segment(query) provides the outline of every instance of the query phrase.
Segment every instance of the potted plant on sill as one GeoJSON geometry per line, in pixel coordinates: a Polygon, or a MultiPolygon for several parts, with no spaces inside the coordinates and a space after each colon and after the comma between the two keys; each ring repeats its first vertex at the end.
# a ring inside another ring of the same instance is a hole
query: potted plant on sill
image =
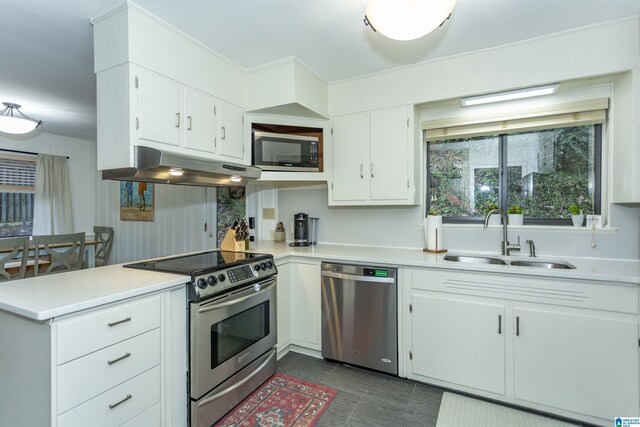
{"type": "Polygon", "coordinates": [[[519,226],[523,226],[523,217],[524,209],[519,205],[512,205],[507,209],[508,221],[508,225],[519,226]]]}
{"type": "MultiPolygon", "coordinates": [[[[495,213],[490,215],[487,224],[490,225],[501,225],[501,215],[495,213]]],[[[494,203],[490,203],[484,208],[483,212],[485,216],[492,210],[495,209],[499,209],[498,205],[494,203]]]]}
{"type": "Polygon", "coordinates": [[[568,209],[571,214],[571,216],[572,222],[574,227],[580,227],[583,225],[584,219],[584,215],[582,210],[577,203],[572,203],[569,207],[568,209]]]}

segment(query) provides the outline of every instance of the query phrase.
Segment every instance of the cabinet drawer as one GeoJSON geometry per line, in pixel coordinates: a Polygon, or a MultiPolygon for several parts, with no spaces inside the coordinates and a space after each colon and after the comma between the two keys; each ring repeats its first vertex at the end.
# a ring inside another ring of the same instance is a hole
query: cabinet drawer
{"type": "Polygon", "coordinates": [[[157,426],[161,426],[161,410],[160,403],[158,403],[153,406],[142,413],[136,416],[132,419],[121,425],[121,427],[141,427],[146,426],[150,427],[157,426]]]}
{"type": "Polygon", "coordinates": [[[140,334],[160,326],[161,304],[161,298],[159,295],[98,310],[82,315],[56,322],[57,328],[57,364],[59,365],[81,356],[140,334]]]}
{"type": "Polygon", "coordinates": [[[85,427],[89,426],[96,427],[108,427],[119,426],[139,415],[160,401],[160,366],[155,367],[108,391],[57,417],[57,427],[85,427]]]}
{"type": "Polygon", "coordinates": [[[57,414],[62,413],[102,393],[159,364],[161,351],[160,344],[160,330],[156,329],[100,350],[57,367],[57,414]]]}

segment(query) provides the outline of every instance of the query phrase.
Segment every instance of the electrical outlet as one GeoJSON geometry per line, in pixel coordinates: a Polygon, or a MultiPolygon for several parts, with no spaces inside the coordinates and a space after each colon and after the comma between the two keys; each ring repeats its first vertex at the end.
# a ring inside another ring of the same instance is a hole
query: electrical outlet
{"type": "Polygon", "coordinates": [[[268,219],[275,220],[275,208],[264,208],[263,207],[262,212],[263,219],[268,219]]]}

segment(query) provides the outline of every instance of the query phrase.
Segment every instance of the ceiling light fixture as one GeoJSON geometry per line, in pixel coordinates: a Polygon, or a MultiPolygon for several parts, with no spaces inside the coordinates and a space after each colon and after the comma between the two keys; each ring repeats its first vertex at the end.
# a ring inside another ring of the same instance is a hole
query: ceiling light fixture
{"type": "Polygon", "coordinates": [[[3,104],[6,108],[0,111],[0,132],[3,132],[13,134],[24,134],[32,131],[43,123],[42,122],[25,115],[20,111],[21,105],[5,102],[3,104]]]}
{"type": "Polygon", "coordinates": [[[372,28],[373,32],[378,32],[389,38],[402,41],[413,40],[424,36],[442,25],[450,16],[458,0],[369,0],[367,5],[364,23],[372,28]]]}
{"type": "Polygon", "coordinates": [[[462,98],[461,100],[462,106],[468,106],[491,103],[526,98],[547,95],[555,93],[558,88],[558,84],[549,85],[529,88],[503,92],[483,95],[462,98]]]}

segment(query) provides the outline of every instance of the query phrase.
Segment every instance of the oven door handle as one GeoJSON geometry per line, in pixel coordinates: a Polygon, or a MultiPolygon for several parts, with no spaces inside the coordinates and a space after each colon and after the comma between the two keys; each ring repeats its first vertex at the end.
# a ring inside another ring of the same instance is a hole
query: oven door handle
{"type": "Polygon", "coordinates": [[[198,308],[198,313],[204,313],[215,310],[234,305],[256,297],[261,294],[268,292],[276,283],[275,279],[262,283],[267,283],[269,284],[263,287],[260,283],[256,285],[261,285],[261,290],[245,296],[234,299],[230,301],[226,301],[221,303],[215,303],[208,305],[202,306],[198,308]]]}
{"type": "Polygon", "coordinates": [[[273,349],[269,351],[273,352],[252,372],[247,376],[233,386],[205,399],[198,403],[198,406],[203,406],[208,404],[232,392],[240,387],[249,381],[265,367],[271,360],[276,354],[276,350],[273,349]]]}

